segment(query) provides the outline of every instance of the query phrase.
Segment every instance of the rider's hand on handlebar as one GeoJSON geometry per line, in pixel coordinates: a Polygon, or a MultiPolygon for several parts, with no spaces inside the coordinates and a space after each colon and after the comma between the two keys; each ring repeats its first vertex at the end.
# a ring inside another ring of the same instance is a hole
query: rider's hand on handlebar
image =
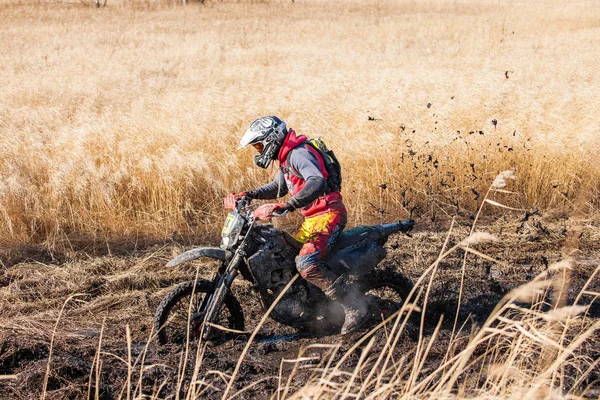
{"type": "Polygon", "coordinates": [[[228,194],[226,198],[224,200],[224,208],[230,210],[234,210],[236,206],[236,202],[242,198],[243,197],[247,195],[247,193],[246,192],[242,192],[238,193],[233,192],[229,194],[228,194]]]}
{"type": "Polygon", "coordinates": [[[277,215],[274,214],[283,214],[288,211],[292,211],[294,209],[287,204],[281,203],[271,203],[265,204],[257,208],[254,212],[254,218],[258,220],[264,220],[269,219],[277,215]]]}

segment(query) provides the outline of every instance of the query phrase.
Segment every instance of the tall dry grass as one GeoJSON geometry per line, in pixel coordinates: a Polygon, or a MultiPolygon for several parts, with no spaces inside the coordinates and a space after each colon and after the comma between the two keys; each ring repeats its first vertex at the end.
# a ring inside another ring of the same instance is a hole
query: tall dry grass
{"type": "Polygon", "coordinates": [[[523,195],[511,206],[572,212],[574,198],[583,197],[584,215],[597,211],[600,183],[598,106],[599,14],[596,1],[569,2],[415,1],[383,1],[211,2],[180,7],[156,3],[109,3],[105,9],[86,8],[43,2],[32,4],[4,2],[0,7],[0,239],[4,245],[43,243],[54,249],[92,240],[101,241],[123,238],[201,235],[215,231],[222,221],[221,199],[228,191],[247,189],[267,181],[272,173],[252,167],[250,151],[235,152],[237,141],[251,121],[262,114],[278,114],[300,133],[323,137],[341,158],[345,180],[344,193],[353,224],[375,219],[405,218],[414,206],[416,217],[435,219],[473,215],[482,200],[487,181],[503,170],[514,168],[520,178],[514,189],[523,195]]]}
{"type": "MultiPolygon", "coordinates": [[[[430,299],[429,294],[438,277],[440,263],[455,252],[462,251],[504,266],[503,261],[475,249],[482,243],[500,240],[492,234],[475,231],[474,223],[470,234],[452,246],[446,239],[436,260],[424,270],[401,309],[368,331],[353,344],[321,344],[315,343],[302,348],[295,358],[282,358],[278,376],[260,376],[234,391],[234,383],[257,334],[274,307],[294,281],[288,284],[255,327],[232,371],[208,370],[204,375],[200,373],[208,343],[192,340],[188,335],[181,357],[175,397],[183,399],[216,398],[226,399],[243,398],[245,393],[266,381],[276,382],[273,392],[262,392],[263,398],[282,399],[574,399],[594,398],[598,396],[599,359],[593,357],[589,351],[600,337],[600,320],[589,314],[590,302],[597,301],[600,294],[590,289],[600,271],[597,265],[570,304],[561,303],[560,299],[570,288],[569,274],[577,268],[577,261],[568,258],[553,264],[526,284],[514,288],[503,297],[480,327],[464,325],[447,337],[447,327],[442,330],[443,315],[431,333],[425,333],[423,328],[430,299]],[[421,321],[418,338],[409,349],[399,347],[414,320],[421,321]],[[193,364],[193,375],[189,376],[188,362],[193,364]]],[[[159,365],[145,364],[145,354],[156,333],[152,331],[143,352],[135,359],[122,360],[127,366],[128,375],[118,398],[143,398],[158,399],[168,395],[163,389],[169,385],[168,379],[153,383],[152,391],[143,384],[143,377],[159,365]]],[[[88,386],[88,396],[98,396],[102,339],[101,335],[88,386]]],[[[503,189],[503,179],[513,174],[504,173],[498,176],[490,189],[503,189]]],[[[485,201],[477,212],[487,211],[504,205],[485,201]]],[[[131,348],[131,338],[127,327],[127,347],[131,348]]],[[[448,239],[453,233],[454,223],[448,233],[448,239]]]]}
{"type": "MultiPolygon", "coordinates": [[[[450,343],[440,340],[441,319],[432,335],[421,335],[413,348],[400,350],[397,346],[406,332],[410,316],[417,308],[409,302],[397,313],[368,332],[345,352],[341,344],[315,344],[302,348],[296,358],[282,359],[279,376],[258,376],[250,383],[237,390],[231,389],[254,337],[267,316],[258,324],[232,372],[210,370],[203,375],[199,374],[207,344],[195,342],[182,353],[181,380],[185,374],[185,360],[191,359],[194,373],[184,390],[179,382],[176,396],[183,399],[210,398],[234,399],[267,380],[277,382],[276,390],[263,396],[275,399],[387,399],[391,398],[414,399],[572,399],[595,398],[599,360],[587,355],[587,351],[599,338],[600,322],[587,314],[589,306],[575,305],[552,308],[553,287],[560,283],[560,268],[571,268],[575,264],[563,263],[553,271],[538,276],[535,280],[508,293],[481,327],[454,337],[450,343]],[[383,340],[383,348],[373,351],[373,343],[383,340]],[[214,375],[218,375],[222,384],[215,384],[214,375]]],[[[164,398],[163,387],[174,383],[167,380],[155,383],[151,392],[142,382],[143,377],[161,365],[144,364],[145,353],[153,338],[149,338],[144,352],[135,359],[122,360],[128,367],[128,378],[118,398],[164,398]],[[134,376],[139,378],[132,387],[134,376]]],[[[98,396],[100,365],[97,361],[101,355],[102,341],[101,336],[87,395],[98,396]]],[[[415,302],[428,286],[423,279],[416,293],[415,302]]],[[[587,295],[597,298],[600,294],[583,290],[577,298],[587,295]]],[[[430,268],[423,277],[429,279],[430,268]]]]}

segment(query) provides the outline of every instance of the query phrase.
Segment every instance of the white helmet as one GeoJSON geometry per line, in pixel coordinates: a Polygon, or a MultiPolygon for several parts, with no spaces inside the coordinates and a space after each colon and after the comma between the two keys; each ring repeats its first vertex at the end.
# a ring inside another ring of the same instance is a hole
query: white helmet
{"type": "Polygon", "coordinates": [[[285,122],[275,116],[266,116],[257,119],[253,122],[241,139],[238,149],[240,149],[248,145],[253,145],[262,144],[262,149],[259,148],[260,153],[254,157],[255,164],[262,168],[267,168],[271,162],[277,158],[280,149],[288,132],[287,127],[285,122]]]}

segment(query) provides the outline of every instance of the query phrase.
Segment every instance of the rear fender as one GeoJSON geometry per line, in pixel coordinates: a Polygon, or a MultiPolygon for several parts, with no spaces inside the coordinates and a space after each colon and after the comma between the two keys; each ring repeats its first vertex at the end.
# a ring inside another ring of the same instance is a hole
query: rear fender
{"type": "Polygon", "coordinates": [[[166,265],[168,267],[174,267],[186,262],[200,258],[205,257],[215,259],[222,261],[226,261],[231,258],[232,255],[231,252],[218,248],[208,247],[203,247],[192,249],[182,253],[168,262],[166,265]]]}

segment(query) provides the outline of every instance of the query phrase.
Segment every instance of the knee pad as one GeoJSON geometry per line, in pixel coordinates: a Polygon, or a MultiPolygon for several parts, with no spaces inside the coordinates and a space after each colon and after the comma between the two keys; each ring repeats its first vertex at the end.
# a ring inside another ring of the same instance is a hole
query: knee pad
{"type": "Polygon", "coordinates": [[[312,264],[314,265],[310,265],[298,270],[300,274],[304,279],[309,281],[316,276],[320,276],[319,272],[320,272],[317,266],[318,265],[312,264]]]}
{"type": "Polygon", "coordinates": [[[304,277],[304,271],[308,269],[316,267],[317,265],[318,256],[319,252],[317,250],[316,252],[297,256],[295,259],[296,267],[299,273],[304,277]]]}

